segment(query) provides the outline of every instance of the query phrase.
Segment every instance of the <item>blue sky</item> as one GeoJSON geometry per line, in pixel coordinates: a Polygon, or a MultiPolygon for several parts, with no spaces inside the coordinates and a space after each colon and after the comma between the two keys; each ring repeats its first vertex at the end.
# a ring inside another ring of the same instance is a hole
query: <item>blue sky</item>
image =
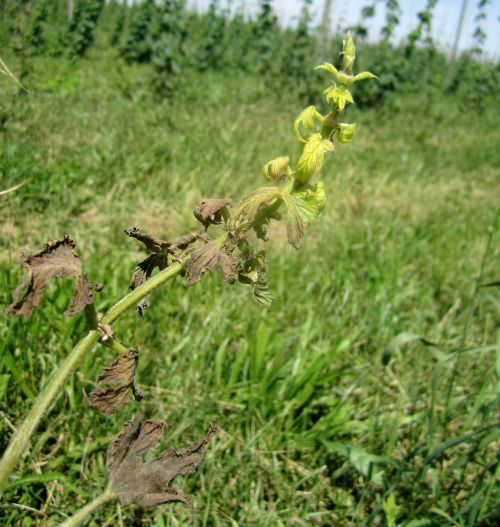
{"type": "MultiPolygon", "coordinates": [[[[434,12],[433,35],[441,48],[445,50],[451,49],[459,16],[462,0],[439,0],[434,12]]],[[[482,23],[487,35],[487,40],[485,46],[487,58],[500,58],[500,0],[491,0],[490,4],[487,9],[487,19],[482,23]]],[[[332,27],[345,28],[355,24],[359,20],[362,7],[368,4],[370,0],[333,0],[332,19],[332,27]]],[[[416,13],[424,8],[428,0],[399,0],[402,10],[401,23],[397,30],[396,39],[403,39],[417,23],[416,13]]],[[[274,0],[274,6],[282,24],[292,24],[300,12],[302,0],[274,0]]],[[[469,0],[459,49],[466,49],[472,46],[472,34],[475,27],[474,21],[478,0],[469,0]]],[[[222,6],[232,5],[234,9],[243,5],[247,14],[253,14],[258,10],[259,0],[220,0],[222,6]]],[[[378,6],[378,15],[371,23],[371,31],[372,37],[376,37],[384,22],[383,5],[378,6]]],[[[204,10],[211,0],[188,0],[188,5],[193,8],[204,10]]],[[[320,17],[324,0],[314,0],[313,8],[318,21],[320,17]]]]}

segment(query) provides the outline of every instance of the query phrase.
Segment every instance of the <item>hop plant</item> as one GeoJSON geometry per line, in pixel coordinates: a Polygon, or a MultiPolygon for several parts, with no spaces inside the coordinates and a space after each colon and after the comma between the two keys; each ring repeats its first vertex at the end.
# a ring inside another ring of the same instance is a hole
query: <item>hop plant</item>
{"type": "MultiPolygon", "coordinates": [[[[75,294],[65,313],[68,317],[84,312],[90,329],[66,358],[36,399],[32,409],[13,435],[0,463],[0,491],[29,444],[31,436],[44,415],[82,359],[99,343],[120,353],[119,357],[103,369],[87,402],[107,415],[132,402],[131,395],[137,405],[144,396],[136,385],[136,372],[140,354],[138,348],[124,346],[114,332],[112,324],[134,305],[142,317],[149,306],[149,294],[182,273],[187,288],[200,282],[206,273],[219,270],[229,284],[240,282],[250,288],[256,301],[267,306],[273,300],[266,278],[266,258],[261,242],[267,242],[267,229],[270,222],[285,219],[290,245],[299,250],[306,230],[323,212],[326,201],[325,186],[319,175],[327,155],[335,152],[335,142],[349,143],[355,134],[356,124],[343,122],[341,116],[349,104],[354,103],[349,87],[356,82],[376,77],[368,71],[354,75],[355,47],[349,32],[343,42],[341,70],[326,62],[317,68],[332,75],[332,84],[324,91],[330,110],[323,116],[313,105],[304,109],[294,122],[294,133],[300,147],[300,154],[295,167],[286,154],[266,162],[261,173],[268,183],[244,198],[236,207],[228,197],[200,200],[193,212],[200,228],[174,240],[159,239],[134,227],[125,231],[128,236],[142,243],[148,255],[138,264],[132,276],[129,292],[104,314],[97,314],[94,303],[94,294],[103,288],[88,280],[72,240],[68,237],[46,245],[41,252],[26,257],[22,262],[29,268],[24,281],[16,290],[7,314],[28,317],[40,304],[45,286],[55,278],[67,277],[75,281],[75,294]],[[223,233],[213,238],[213,225],[223,233]]],[[[191,499],[171,485],[173,478],[193,474],[203,459],[217,429],[212,424],[200,440],[182,450],[166,450],[159,458],[144,462],[142,458],[163,435],[164,423],[145,420],[137,413],[108,445],[106,461],[109,482],[103,493],[63,523],[61,527],[76,527],[106,501],[117,500],[124,506],[132,504],[145,508],[175,501],[190,505],[191,499]]],[[[172,1],[167,5],[180,7],[180,3],[172,1]]]]}
{"type": "Polygon", "coordinates": [[[125,60],[129,63],[137,62],[141,63],[150,61],[151,55],[151,41],[150,36],[152,23],[156,9],[154,0],[143,0],[137,7],[133,13],[128,33],[124,44],[121,50],[121,54],[125,60]]]}
{"type": "Polygon", "coordinates": [[[89,0],[76,2],[74,13],[69,26],[67,35],[70,55],[74,57],[83,57],[95,39],[95,33],[98,20],[104,6],[104,0],[89,0]]]}
{"type": "Polygon", "coordinates": [[[199,70],[218,69],[221,67],[224,50],[224,41],[226,25],[226,21],[224,15],[219,12],[219,4],[217,0],[213,0],[210,5],[204,20],[204,28],[197,57],[197,62],[199,70]]]}
{"type": "Polygon", "coordinates": [[[153,40],[152,55],[151,59],[153,68],[153,88],[158,96],[167,98],[173,95],[175,84],[181,73],[182,69],[181,64],[184,56],[183,45],[186,35],[185,29],[184,8],[184,0],[164,0],[158,7],[157,22],[153,35],[153,40]]]}
{"type": "Polygon", "coordinates": [[[253,53],[251,57],[250,69],[257,73],[270,76],[276,69],[275,59],[278,46],[277,34],[278,30],[277,18],[273,10],[272,4],[271,0],[261,0],[260,5],[260,9],[257,20],[253,28],[253,53]]]}

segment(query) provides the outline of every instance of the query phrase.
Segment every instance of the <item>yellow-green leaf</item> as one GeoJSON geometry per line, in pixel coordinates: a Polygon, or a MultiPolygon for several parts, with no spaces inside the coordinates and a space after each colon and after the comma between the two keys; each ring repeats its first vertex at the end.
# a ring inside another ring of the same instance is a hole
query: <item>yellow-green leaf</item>
{"type": "Polygon", "coordinates": [[[338,140],[342,143],[349,143],[352,139],[354,135],[356,127],[356,123],[340,123],[338,126],[337,136],[338,140]]]}
{"type": "Polygon", "coordinates": [[[297,182],[306,183],[315,174],[321,169],[324,161],[324,155],[328,152],[334,152],[334,145],[329,139],[324,139],[319,133],[315,133],[308,138],[298,162],[296,174],[297,182]]]}
{"type": "Polygon", "coordinates": [[[263,166],[263,171],[265,178],[271,181],[277,181],[284,178],[287,172],[290,160],[288,156],[282,156],[270,161],[263,166]]]}
{"type": "Polygon", "coordinates": [[[346,103],[354,103],[352,95],[344,86],[331,86],[325,90],[326,99],[329,103],[336,106],[341,112],[345,107],[346,103]]]}
{"type": "Polygon", "coordinates": [[[342,66],[342,70],[347,73],[352,73],[352,69],[355,59],[355,47],[354,42],[351,36],[349,30],[343,43],[343,49],[341,53],[343,57],[342,66]]]}
{"type": "Polygon", "coordinates": [[[373,79],[377,79],[378,77],[372,73],[367,71],[356,74],[353,78],[353,81],[351,82],[356,82],[360,80],[370,79],[375,78],[373,79]]]}
{"type": "Polygon", "coordinates": [[[336,78],[339,73],[339,71],[330,63],[324,62],[324,63],[315,67],[315,70],[324,70],[330,73],[332,73],[336,78]]]}
{"type": "Polygon", "coordinates": [[[241,203],[236,216],[237,221],[245,221],[252,222],[256,217],[260,209],[272,203],[281,196],[279,187],[274,186],[270,187],[263,187],[258,189],[244,199],[241,203]]]}
{"type": "Polygon", "coordinates": [[[302,143],[305,143],[309,134],[304,137],[299,130],[301,126],[311,133],[319,131],[321,125],[323,120],[323,116],[318,112],[315,106],[310,106],[306,108],[299,114],[294,123],[294,130],[297,140],[302,143]]]}
{"type": "Polygon", "coordinates": [[[317,219],[324,209],[326,201],[323,182],[319,182],[313,186],[308,185],[297,190],[289,192],[282,192],[282,198],[286,206],[287,216],[287,230],[289,243],[296,249],[300,249],[302,245],[301,240],[307,226],[317,219]]]}

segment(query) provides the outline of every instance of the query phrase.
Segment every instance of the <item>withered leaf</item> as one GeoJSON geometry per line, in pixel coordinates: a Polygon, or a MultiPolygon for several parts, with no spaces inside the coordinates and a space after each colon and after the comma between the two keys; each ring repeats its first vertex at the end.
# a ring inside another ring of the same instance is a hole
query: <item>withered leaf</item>
{"type": "Polygon", "coordinates": [[[148,251],[155,253],[165,251],[172,246],[170,242],[157,238],[150,235],[141,231],[136,227],[132,227],[124,231],[128,236],[136,239],[142,242],[145,246],[148,251]]]}
{"type": "MultiPolygon", "coordinates": [[[[144,244],[147,250],[153,253],[144,260],[140,262],[134,271],[129,289],[134,290],[148,280],[157,266],[160,271],[164,269],[169,265],[168,255],[173,245],[169,242],[152,236],[139,230],[137,227],[132,227],[124,231],[127,235],[140,241],[144,244]]],[[[143,316],[150,303],[149,296],[146,296],[137,303],[136,307],[141,317],[143,316]]]]}
{"type": "Polygon", "coordinates": [[[104,414],[113,414],[119,409],[127,404],[129,399],[128,395],[131,387],[127,385],[117,387],[110,387],[103,389],[96,388],[91,392],[88,404],[91,407],[99,408],[104,414]]]}
{"type": "MultiPolygon", "coordinates": [[[[129,289],[133,290],[135,289],[147,281],[156,267],[158,267],[160,271],[169,266],[168,255],[164,253],[153,253],[140,263],[139,264],[134,271],[129,289]]],[[[139,301],[136,305],[136,307],[141,317],[143,316],[145,311],[150,306],[150,300],[149,295],[139,301]]]]}
{"type": "Polygon", "coordinates": [[[134,384],[136,369],[137,369],[139,352],[138,348],[132,347],[121,357],[117,359],[104,368],[98,379],[98,382],[112,385],[121,384],[120,386],[109,387],[104,389],[96,388],[91,392],[88,404],[89,406],[98,408],[103,412],[107,414],[111,414],[115,412],[120,408],[127,404],[129,399],[128,395],[130,391],[136,400],[141,400],[142,396],[141,391],[137,390],[134,384]]]}
{"type": "Polygon", "coordinates": [[[109,384],[123,383],[130,384],[134,381],[134,379],[138,363],[139,351],[137,347],[132,347],[121,357],[120,357],[104,368],[98,379],[98,382],[103,382],[109,384]]]}
{"type": "Polygon", "coordinates": [[[205,456],[207,446],[217,430],[213,424],[201,440],[186,448],[179,451],[170,449],[166,451],[158,458],[152,461],[143,463],[142,457],[160,438],[163,434],[165,426],[162,422],[144,421],[139,413],[133,419],[125,424],[115,440],[111,442],[108,448],[106,464],[110,477],[110,486],[122,505],[135,504],[144,507],[155,506],[166,503],[180,502],[191,506],[191,500],[175,488],[167,489],[168,485],[175,477],[194,473],[205,456]]]}
{"type": "Polygon", "coordinates": [[[193,212],[195,218],[207,228],[211,224],[221,224],[223,221],[223,209],[228,206],[232,206],[232,200],[228,198],[222,198],[218,199],[204,199],[198,202],[193,212]]]}
{"type": "Polygon", "coordinates": [[[231,254],[222,249],[215,241],[210,241],[200,249],[194,252],[186,267],[185,280],[185,284],[188,288],[200,281],[205,271],[213,271],[218,265],[227,283],[233,283],[237,280],[238,276],[237,270],[238,266],[238,260],[231,254]]]}
{"type": "Polygon", "coordinates": [[[197,241],[199,239],[203,237],[200,233],[196,232],[193,232],[186,235],[182,236],[178,238],[174,241],[174,246],[180,250],[184,250],[190,245],[197,241]]]}
{"type": "MultiPolygon", "coordinates": [[[[156,267],[161,271],[168,267],[169,263],[169,255],[173,255],[174,260],[178,252],[186,249],[192,244],[201,239],[205,240],[207,236],[196,232],[190,233],[177,239],[172,243],[152,236],[141,231],[137,227],[133,227],[125,231],[128,236],[138,239],[145,245],[146,249],[152,253],[146,259],[139,263],[134,271],[129,289],[133,290],[145,283],[151,276],[156,267]]],[[[150,304],[149,296],[146,296],[137,303],[136,307],[141,318],[150,304]]]]}
{"type": "Polygon", "coordinates": [[[6,314],[29,317],[40,302],[44,286],[54,277],[71,277],[75,279],[76,290],[70,305],[64,315],[71,316],[83,310],[85,306],[93,302],[92,287],[83,272],[81,260],[75,251],[75,243],[66,235],[62,240],[47,244],[41,252],[24,258],[21,262],[29,268],[23,281],[15,292],[13,302],[6,310],[6,314]]]}
{"type": "Polygon", "coordinates": [[[251,285],[254,298],[257,302],[266,306],[270,306],[273,301],[273,296],[269,288],[267,280],[265,251],[248,251],[243,257],[240,262],[238,270],[238,278],[241,283],[251,285]]]}

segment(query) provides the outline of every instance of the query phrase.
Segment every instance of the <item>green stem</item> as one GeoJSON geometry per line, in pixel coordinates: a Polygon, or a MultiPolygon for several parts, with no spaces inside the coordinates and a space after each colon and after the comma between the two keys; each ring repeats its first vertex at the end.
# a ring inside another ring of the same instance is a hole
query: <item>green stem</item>
{"type": "MultiPolygon", "coordinates": [[[[91,351],[102,335],[99,329],[90,329],[86,336],[81,339],[65,359],[38,396],[33,406],[17,431],[13,434],[0,462],[0,493],[1,493],[11,473],[14,469],[22,454],[27,450],[30,439],[41,420],[57,397],[62,391],[67,380],[73,373],[86,354],[91,351]]],[[[140,286],[130,292],[115,304],[101,319],[100,323],[110,325],[142,299],[181,273],[192,255],[186,253],[182,262],[176,262],[153,276],[140,286]]],[[[256,225],[272,214],[280,207],[282,200],[277,201],[259,213],[252,223],[247,225],[248,229],[256,225]]],[[[89,307],[85,313],[90,327],[95,328],[97,319],[95,308],[89,307]]],[[[127,349],[117,341],[108,343],[110,347],[122,353],[127,349]]],[[[227,232],[215,241],[222,246],[228,238],[227,232]]]]}
{"type": "MultiPolygon", "coordinates": [[[[92,328],[76,345],[62,363],[38,396],[28,414],[20,426],[11,438],[8,446],[0,462],[0,492],[2,491],[11,473],[14,469],[21,456],[27,449],[31,437],[41,420],[56,398],[62,391],[67,380],[73,373],[86,354],[91,351],[101,336],[101,331],[92,328]]],[[[179,274],[189,259],[187,254],[183,263],[175,263],[158,273],[142,285],[129,293],[114,305],[100,321],[104,324],[111,324],[140,300],[179,274]]]]}
{"type": "Polygon", "coordinates": [[[72,516],[62,523],[59,527],[75,527],[79,525],[92,513],[99,508],[104,504],[112,500],[116,497],[114,493],[108,488],[105,492],[90,502],[79,510],[72,516]]]}

